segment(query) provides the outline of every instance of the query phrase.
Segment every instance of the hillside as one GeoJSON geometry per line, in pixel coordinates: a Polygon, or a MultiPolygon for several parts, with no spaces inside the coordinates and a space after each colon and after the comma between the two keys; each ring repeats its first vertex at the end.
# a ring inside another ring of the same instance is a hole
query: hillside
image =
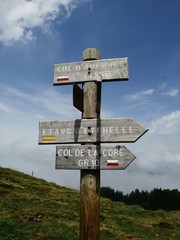
{"type": "MultiPolygon", "coordinates": [[[[78,191],[59,186],[53,183],[49,183],[45,181],[10,169],[0,168],[0,240],[79,240],[79,193],[78,191]]],[[[145,210],[138,206],[127,206],[122,203],[118,203],[102,198],[101,201],[101,240],[127,240],[131,239],[136,240],[145,240],[162,239],[167,240],[176,239],[180,239],[180,211],[167,212],[162,210],[154,211],[145,210]]]]}

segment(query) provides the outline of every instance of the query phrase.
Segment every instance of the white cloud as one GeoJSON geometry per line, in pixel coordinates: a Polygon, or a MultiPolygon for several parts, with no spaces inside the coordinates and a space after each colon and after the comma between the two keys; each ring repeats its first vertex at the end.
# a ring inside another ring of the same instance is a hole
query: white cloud
{"type": "Polygon", "coordinates": [[[167,82],[165,82],[158,87],[158,91],[162,94],[169,97],[175,97],[179,95],[179,89],[173,88],[169,88],[168,90],[168,86],[167,82]]]}
{"type": "Polygon", "coordinates": [[[163,82],[158,88],[159,91],[165,90],[166,89],[168,85],[167,82],[163,82]]]}
{"type": "Polygon", "coordinates": [[[0,103],[0,111],[8,113],[13,112],[16,110],[12,107],[5,104],[1,102],[0,103]]]}
{"type": "Polygon", "coordinates": [[[152,130],[150,130],[157,133],[166,134],[174,134],[179,132],[180,130],[180,111],[176,111],[174,112],[173,112],[168,115],[166,115],[162,117],[157,120],[152,122],[152,130]]]}
{"type": "MultiPolygon", "coordinates": [[[[37,120],[37,115],[41,118],[49,115],[50,119],[60,117],[58,118],[64,119],[68,118],[72,119],[74,117],[73,116],[77,115],[78,110],[77,112],[75,109],[72,105],[72,96],[60,92],[55,90],[54,88],[52,89],[47,88],[49,89],[44,88],[36,89],[36,91],[29,93],[14,87],[10,87],[5,85],[1,85],[2,98],[7,100],[8,102],[9,100],[18,114],[27,114],[32,116],[33,115],[37,120]]],[[[4,111],[10,109],[4,104],[1,108],[0,104],[0,109],[4,107],[4,111]]]]}
{"type": "Polygon", "coordinates": [[[152,174],[171,175],[175,174],[179,175],[178,171],[175,166],[180,166],[180,152],[179,145],[180,121],[180,111],[176,111],[161,117],[150,124],[149,131],[138,143],[137,141],[137,146],[140,144],[143,150],[139,155],[139,167],[152,174]]]}
{"type": "Polygon", "coordinates": [[[129,101],[137,101],[150,97],[148,96],[152,96],[154,93],[154,89],[146,89],[148,90],[140,91],[139,91],[133,94],[127,95],[125,95],[125,99],[129,101]]]}
{"type": "Polygon", "coordinates": [[[165,95],[171,97],[175,97],[179,95],[179,90],[174,88],[172,88],[166,92],[165,95]]]}
{"type": "Polygon", "coordinates": [[[154,91],[154,89],[149,89],[147,90],[142,92],[142,95],[147,96],[149,96],[153,95],[154,91]]]}
{"type": "Polygon", "coordinates": [[[68,18],[81,0],[28,0],[30,1],[24,0],[0,0],[0,40],[3,44],[8,45],[12,44],[17,41],[25,41],[23,42],[30,41],[36,39],[36,36],[34,36],[33,29],[38,27],[43,28],[47,28],[48,24],[60,16],[64,19],[64,18],[68,18]]]}

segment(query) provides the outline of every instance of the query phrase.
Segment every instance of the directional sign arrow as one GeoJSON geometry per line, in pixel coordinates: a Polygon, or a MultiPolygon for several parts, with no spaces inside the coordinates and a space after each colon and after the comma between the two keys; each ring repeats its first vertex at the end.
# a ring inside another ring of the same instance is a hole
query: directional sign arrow
{"type": "Polygon", "coordinates": [[[111,81],[128,80],[128,58],[115,58],[111,59],[98,60],[88,61],[74,62],[70,63],[56,64],[54,66],[54,85],[62,85],[76,83],[92,81],[111,81]]]}
{"type": "Polygon", "coordinates": [[[117,142],[115,143],[130,142],[134,142],[138,139],[145,133],[149,130],[144,127],[144,126],[132,118],[116,118],[112,119],[78,119],[70,121],[48,121],[40,122],[39,127],[39,144],[55,144],[78,143],[110,143],[117,142]]]}
{"type": "Polygon", "coordinates": [[[79,146],[57,146],[56,149],[56,169],[91,169],[112,170],[124,170],[135,158],[135,156],[124,146],[109,146],[89,145],[83,145],[79,146]]]}

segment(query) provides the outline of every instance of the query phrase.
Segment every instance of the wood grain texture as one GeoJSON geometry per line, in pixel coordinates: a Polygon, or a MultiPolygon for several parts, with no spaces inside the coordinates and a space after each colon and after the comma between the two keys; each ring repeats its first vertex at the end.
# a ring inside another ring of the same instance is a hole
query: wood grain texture
{"type": "MultiPolygon", "coordinates": [[[[80,189],[80,240],[100,240],[100,169],[95,170],[81,170],[80,189]]],[[[101,95],[101,81],[100,84],[92,82],[85,82],[83,92],[84,90],[84,96],[83,100],[84,104],[84,110],[82,114],[82,118],[100,118],[100,104],[98,104],[98,100],[101,95]],[[87,93],[90,91],[90,94],[87,93]]],[[[100,58],[100,54],[98,50],[93,48],[91,50],[90,48],[83,51],[83,61],[87,60],[94,59],[98,60],[100,58]]],[[[88,135],[91,136],[92,134],[92,130],[89,125],[87,129],[88,131],[88,135]]],[[[91,75],[91,66],[88,69],[88,75],[91,75]]]]}
{"type": "Polygon", "coordinates": [[[124,146],[110,146],[90,145],[70,146],[66,146],[62,145],[64,146],[57,146],[56,149],[56,169],[75,169],[79,170],[84,169],[91,170],[89,169],[98,170],[96,169],[105,170],[124,170],[135,158],[135,156],[124,146]],[[116,164],[108,164],[108,162],[114,161],[114,159],[116,164]]]}
{"type": "Polygon", "coordinates": [[[97,84],[94,82],[87,82],[84,86],[83,91],[84,89],[84,93],[83,110],[84,108],[83,114],[83,118],[96,118],[97,116],[97,84]]]}
{"type": "MultiPolygon", "coordinates": [[[[100,142],[105,143],[117,143],[130,142],[134,142],[138,139],[145,133],[148,131],[143,125],[132,118],[115,118],[111,119],[79,119],[68,121],[46,121],[40,122],[39,127],[39,144],[49,144],[82,143],[96,143],[100,142]]],[[[88,109],[88,112],[91,113],[91,110],[88,109]]]]}
{"type": "Polygon", "coordinates": [[[54,66],[54,80],[53,84],[56,85],[65,85],[75,83],[87,82],[92,81],[119,81],[128,80],[128,58],[114,58],[112,59],[105,59],[101,60],[85,61],[68,63],[56,64],[54,66]]]}
{"type": "Polygon", "coordinates": [[[83,170],[81,172],[81,182],[80,187],[81,191],[80,198],[80,205],[81,209],[80,220],[80,240],[99,240],[100,238],[100,176],[99,171],[95,171],[83,170]]]}
{"type": "Polygon", "coordinates": [[[95,60],[99,60],[100,58],[100,51],[98,49],[94,48],[88,48],[84,50],[82,56],[83,61],[95,60]]]}

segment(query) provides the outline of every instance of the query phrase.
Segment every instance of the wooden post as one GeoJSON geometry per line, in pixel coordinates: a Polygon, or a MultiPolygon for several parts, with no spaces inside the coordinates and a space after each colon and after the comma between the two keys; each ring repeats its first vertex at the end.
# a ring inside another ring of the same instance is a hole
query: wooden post
{"type": "MultiPolygon", "coordinates": [[[[100,170],[98,169],[96,170],[81,170],[80,189],[80,240],[100,240],[100,170]]],[[[88,82],[84,83],[83,90],[83,109],[82,118],[100,118],[100,111],[101,89],[101,82],[88,82]]],[[[98,50],[93,48],[88,48],[83,51],[83,60],[85,61],[92,60],[96,60],[100,59],[100,55],[98,50]]],[[[90,67],[88,70],[89,74],[91,70],[90,67]]]]}

